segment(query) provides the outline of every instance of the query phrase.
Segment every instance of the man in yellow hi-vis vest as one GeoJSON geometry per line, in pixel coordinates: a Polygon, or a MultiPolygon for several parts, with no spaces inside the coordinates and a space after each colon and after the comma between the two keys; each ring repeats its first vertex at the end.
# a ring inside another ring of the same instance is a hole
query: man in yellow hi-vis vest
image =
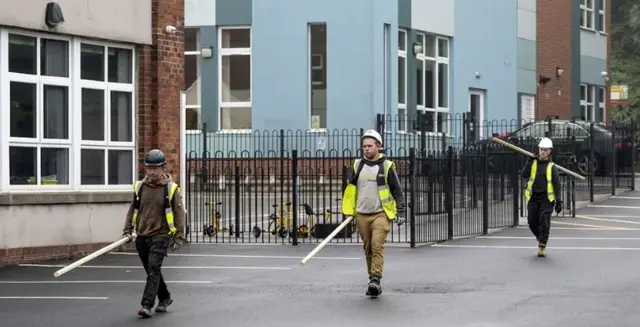
{"type": "Polygon", "coordinates": [[[358,230],[363,242],[364,249],[369,277],[369,282],[366,294],[372,296],[377,296],[382,293],[381,283],[384,261],[384,246],[387,235],[391,229],[391,221],[395,221],[400,225],[404,223],[406,214],[406,205],[403,191],[395,169],[395,164],[379,152],[382,146],[382,139],[379,133],[374,130],[369,130],[362,137],[363,158],[354,161],[354,175],[344,191],[342,206],[342,211],[345,216],[355,216],[358,230]]]}
{"type": "Polygon", "coordinates": [[[138,315],[149,319],[157,295],[159,302],[155,312],[166,312],[167,308],[173,301],[161,272],[161,266],[170,246],[174,251],[180,248],[184,241],[183,231],[185,215],[180,188],[164,170],[167,161],[163,151],[154,148],[145,156],[146,175],[142,181],[136,181],[134,185],[134,196],[126,217],[123,235],[129,237],[135,231],[137,237],[135,241],[136,249],[147,275],[146,283],[141,302],[142,308],[138,311],[138,315]]]}
{"type": "Polygon", "coordinates": [[[555,205],[555,211],[559,214],[562,210],[560,180],[557,168],[551,160],[550,156],[553,145],[551,140],[545,137],[540,140],[538,147],[538,154],[531,160],[527,162],[522,172],[522,177],[528,179],[525,191],[525,196],[528,202],[527,208],[528,214],[528,224],[531,231],[536,237],[538,243],[538,257],[546,257],[546,248],[550,233],[551,217],[555,205]]]}

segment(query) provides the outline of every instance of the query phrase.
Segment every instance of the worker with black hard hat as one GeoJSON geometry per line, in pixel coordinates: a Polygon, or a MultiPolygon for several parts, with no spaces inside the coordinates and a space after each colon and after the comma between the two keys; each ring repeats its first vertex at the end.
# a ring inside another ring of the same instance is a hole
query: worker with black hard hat
{"type": "Polygon", "coordinates": [[[159,301],[156,312],[165,312],[167,308],[173,301],[161,272],[161,266],[170,246],[174,251],[179,249],[184,242],[184,218],[185,214],[180,188],[164,170],[167,161],[164,153],[158,149],[153,149],[146,154],[144,161],[146,173],[144,179],[135,182],[133,199],[126,217],[123,236],[130,237],[134,231],[137,236],[135,242],[136,248],[147,275],[146,283],[141,302],[142,308],[138,310],[138,315],[147,318],[151,317],[151,310],[155,304],[156,295],[159,301]]]}

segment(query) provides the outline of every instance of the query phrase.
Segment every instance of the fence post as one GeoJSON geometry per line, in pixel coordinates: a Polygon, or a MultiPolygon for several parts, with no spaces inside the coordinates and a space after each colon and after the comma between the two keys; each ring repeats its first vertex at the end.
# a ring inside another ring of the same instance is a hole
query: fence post
{"type": "Polygon", "coordinates": [[[635,182],[636,160],[637,143],[636,136],[636,129],[637,125],[633,122],[629,125],[631,125],[632,133],[632,159],[631,180],[631,190],[635,190],[635,182]]]}
{"type": "Polygon", "coordinates": [[[238,238],[240,233],[240,218],[241,214],[240,201],[240,180],[241,182],[240,173],[240,167],[236,163],[235,168],[235,185],[234,189],[235,197],[235,234],[236,238],[238,238]]]}
{"type": "Polygon", "coordinates": [[[483,157],[484,161],[483,174],[483,181],[482,185],[483,189],[482,193],[483,211],[483,233],[484,235],[488,234],[489,216],[488,218],[489,210],[489,204],[488,185],[489,163],[488,157],[489,155],[489,146],[485,143],[483,150],[484,154],[483,157]]]}
{"type": "Polygon", "coordinates": [[[298,152],[294,149],[292,152],[291,168],[292,172],[291,174],[292,182],[292,228],[291,232],[292,240],[292,245],[297,247],[298,243],[298,231],[297,210],[298,204],[297,206],[298,184],[298,152]]]}
{"type": "Polygon", "coordinates": [[[200,191],[206,191],[206,186],[208,177],[207,162],[208,153],[207,148],[207,125],[206,123],[202,123],[202,146],[203,144],[201,156],[202,155],[201,178],[202,183],[201,183],[200,187],[200,191]]]}
{"type": "Polygon", "coordinates": [[[591,123],[589,133],[590,133],[589,142],[589,147],[590,151],[589,156],[588,167],[587,171],[589,172],[589,186],[590,198],[590,202],[595,202],[594,195],[594,176],[595,172],[593,168],[595,156],[593,148],[594,148],[594,125],[595,124],[591,123]]]}
{"type": "Polygon", "coordinates": [[[615,121],[612,121],[611,129],[612,131],[612,145],[611,143],[612,149],[612,156],[611,154],[612,159],[611,160],[613,164],[612,165],[612,181],[611,194],[614,195],[616,194],[616,192],[617,168],[616,170],[617,163],[616,156],[617,158],[616,143],[616,126],[615,121]]]}
{"type": "Polygon", "coordinates": [[[410,235],[410,247],[415,249],[416,239],[415,205],[416,195],[416,184],[415,180],[416,176],[416,150],[413,146],[410,150],[410,169],[409,173],[410,177],[410,194],[409,206],[410,214],[408,218],[409,219],[410,235]]]}
{"type": "Polygon", "coordinates": [[[516,153],[514,153],[512,162],[515,163],[512,165],[511,178],[512,182],[511,182],[513,198],[513,228],[519,225],[520,216],[519,211],[519,205],[520,199],[519,188],[520,184],[519,167],[516,163],[518,162],[519,155],[516,153]]]}
{"type": "Polygon", "coordinates": [[[454,230],[453,207],[453,197],[452,190],[453,192],[454,174],[454,170],[453,147],[449,145],[447,152],[447,160],[448,164],[447,175],[446,177],[448,181],[445,186],[445,206],[447,211],[448,231],[448,240],[452,240],[454,235],[454,230]]]}

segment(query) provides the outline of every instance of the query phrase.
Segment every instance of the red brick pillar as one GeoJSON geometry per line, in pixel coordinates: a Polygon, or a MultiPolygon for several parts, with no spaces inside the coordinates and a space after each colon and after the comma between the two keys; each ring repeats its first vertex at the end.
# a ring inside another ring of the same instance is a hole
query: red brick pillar
{"type": "Polygon", "coordinates": [[[183,87],[184,79],[184,35],[183,31],[184,21],[184,0],[152,0],[152,46],[139,46],[138,51],[138,120],[139,170],[142,174],[144,169],[142,163],[146,152],[153,148],[160,148],[167,156],[169,163],[167,169],[172,175],[175,181],[179,181],[180,169],[180,92],[183,87]],[[176,26],[175,34],[166,33],[166,25],[176,26]]]}

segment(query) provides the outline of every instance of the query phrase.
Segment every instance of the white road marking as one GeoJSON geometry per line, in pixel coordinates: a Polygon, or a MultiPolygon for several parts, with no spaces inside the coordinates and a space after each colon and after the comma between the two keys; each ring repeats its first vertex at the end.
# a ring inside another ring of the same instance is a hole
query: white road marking
{"type": "Polygon", "coordinates": [[[77,297],[55,296],[0,296],[0,300],[108,300],[110,297],[77,297]]]}
{"type": "MultiPolygon", "coordinates": [[[[111,283],[115,284],[124,283],[146,283],[146,280],[65,280],[60,281],[56,280],[45,280],[43,281],[0,281],[0,284],[106,284],[111,283]]],[[[166,283],[171,284],[211,284],[211,281],[165,281],[166,283]]]]}
{"type": "MultiPolygon", "coordinates": [[[[212,254],[186,254],[182,253],[176,254],[172,253],[171,256],[174,257],[201,257],[224,258],[243,258],[266,259],[291,259],[300,260],[304,257],[292,256],[279,256],[263,255],[265,256],[257,255],[234,255],[212,254]]],[[[362,260],[362,258],[354,257],[314,257],[314,259],[335,260],[362,260]]],[[[138,253],[124,252],[111,252],[108,254],[115,255],[121,255],[138,256],[138,253]]]]}
{"type": "Polygon", "coordinates": [[[617,218],[636,219],[640,219],[640,216],[621,215],[616,215],[598,214],[588,214],[587,217],[607,218],[617,218]]]}
{"type": "MultiPolygon", "coordinates": [[[[551,230],[570,230],[591,231],[633,231],[640,230],[640,229],[632,228],[615,228],[605,227],[601,228],[587,227],[551,227],[551,230]]],[[[523,229],[528,229],[530,228],[527,225],[523,226],[519,226],[516,228],[523,229]]]]}
{"type": "MultiPolygon", "coordinates": [[[[270,267],[232,266],[163,266],[162,269],[224,269],[231,270],[235,269],[240,270],[290,270],[293,268],[287,267],[270,267]]],[[[77,268],[109,269],[144,269],[140,264],[140,266],[100,265],[84,265],[77,268]]],[[[34,264],[21,264],[18,266],[25,267],[55,268],[62,268],[67,266],[65,265],[56,265],[34,264]]]]}
{"type": "Polygon", "coordinates": [[[617,219],[599,218],[589,216],[577,215],[576,214],[576,218],[580,218],[583,219],[600,221],[609,222],[615,222],[631,224],[640,224],[640,222],[635,221],[621,220],[617,219]]]}
{"type": "MultiPolygon", "coordinates": [[[[464,248],[493,249],[526,249],[530,250],[533,249],[537,249],[537,246],[508,246],[486,245],[468,245],[456,244],[458,245],[450,244],[434,244],[433,247],[454,248],[464,248]]],[[[564,250],[599,250],[622,251],[640,251],[640,247],[636,248],[626,247],[564,247],[560,246],[552,247],[548,246],[547,249],[564,250]]]]}
{"type": "Polygon", "coordinates": [[[640,197],[621,196],[612,196],[609,198],[616,199],[621,199],[636,200],[640,200],[640,197]]]}
{"type": "Polygon", "coordinates": [[[588,207],[599,208],[610,208],[627,209],[640,209],[640,206],[630,206],[612,205],[587,205],[588,207]]]}
{"type": "MultiPolygon", "coordinates": [[[[556,240],[640,240],[640,237],[557,237],[551,236],[551,239],[556,240]]],[[[524,239],[529,240],[534,239],[533,236],[480,236],[476,239],[524,239]]]]}

